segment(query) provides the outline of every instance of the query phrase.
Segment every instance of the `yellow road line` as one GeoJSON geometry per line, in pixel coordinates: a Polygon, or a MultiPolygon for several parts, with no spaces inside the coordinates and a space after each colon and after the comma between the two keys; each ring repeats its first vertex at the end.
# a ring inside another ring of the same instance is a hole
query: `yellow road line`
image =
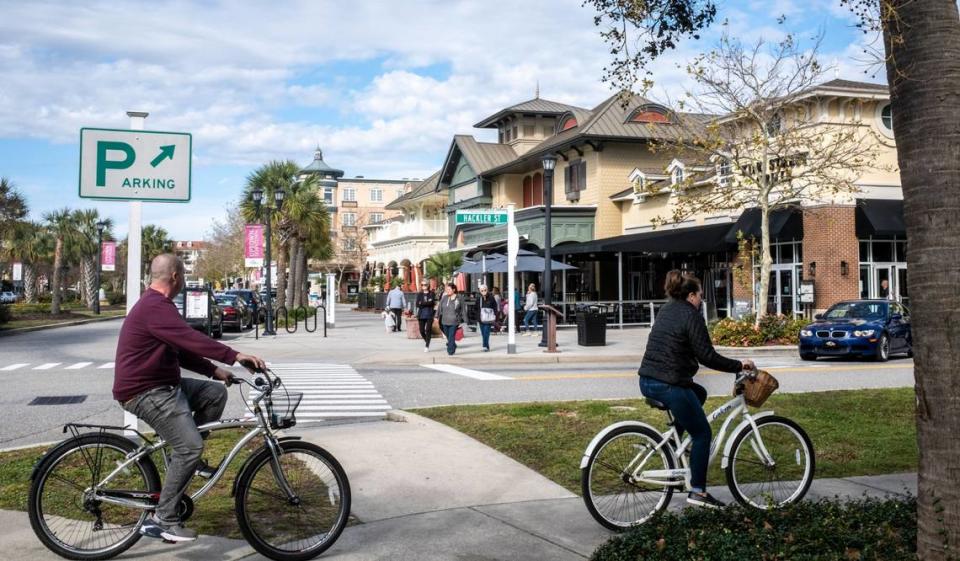
{"type": "MultiPolygon", "coordinates": [[[[637,377],[636,370],[627,372],[585,373],[526,376],[515,376],[511,378],[518,381],[550,381],[574,379],[608,379],[637,377]]],[[[841,366],[821,367],[801,367],[771,368],[775,373],[786,372],[801,372],[810,373],[891,369],[911,369],[912,365],[886,364],[882,365],[841,366]]],[[[698,375],[717,376],[729,376],[731,374],[709,370],[703,370],[698,375]]]]}

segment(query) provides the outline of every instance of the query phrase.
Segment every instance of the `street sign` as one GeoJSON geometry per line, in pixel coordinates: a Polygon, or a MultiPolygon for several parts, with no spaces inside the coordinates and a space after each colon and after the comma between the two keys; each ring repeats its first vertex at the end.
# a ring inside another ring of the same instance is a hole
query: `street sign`
{"type": "Polygon", "coordinates": [[[188,133],[159,132],[155,131],[81,128],[80,148],[79,196],[83,198],[169,202],[188,202],[191,197],[191,182],[192,136],[188,133]]]}
{"type": "Polygon", "coordinates": [[[507,224],[507,210],[456,210],[456,224],[483,224],[502,225],[507,224]]]}

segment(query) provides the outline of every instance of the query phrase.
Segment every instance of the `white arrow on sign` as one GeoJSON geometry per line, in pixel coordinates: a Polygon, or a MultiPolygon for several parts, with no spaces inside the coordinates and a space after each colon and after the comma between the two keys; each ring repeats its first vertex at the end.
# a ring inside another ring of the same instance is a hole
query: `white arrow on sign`
{"type": "Polygon", "coordinates": [[[164,202],[188,202],[191,196],[192,154],[192,137],[189,133],[83,128],[81,134],[79,194],[81,198],[134,200],[164,202]]]}

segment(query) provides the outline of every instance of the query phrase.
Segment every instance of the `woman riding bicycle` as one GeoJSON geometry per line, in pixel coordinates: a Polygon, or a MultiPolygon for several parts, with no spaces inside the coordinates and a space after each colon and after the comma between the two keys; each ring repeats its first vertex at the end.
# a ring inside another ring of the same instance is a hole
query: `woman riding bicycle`
{"type": "Polygon", "coordinates": [[[692,441],[690,460],[690,491],[686,501],[692,505],[717,508],[725,505],[706,492],[706,478],[712,432],[702,406],[706,400],[708,390],[693,381],[700,364],[719,371],[735,373],[756,368],[752,360],[737,361],[721,356],[713,347],[700,308],[702,304],[702,290],[700,281],[692,275],[671,269],[666,276],[665,289],[671,300],[660,309],[648,338],[646,349],[639,370],[641,393],[646,397],[663,403],[672,414],[678,432],[689,431],[692,441]]]}

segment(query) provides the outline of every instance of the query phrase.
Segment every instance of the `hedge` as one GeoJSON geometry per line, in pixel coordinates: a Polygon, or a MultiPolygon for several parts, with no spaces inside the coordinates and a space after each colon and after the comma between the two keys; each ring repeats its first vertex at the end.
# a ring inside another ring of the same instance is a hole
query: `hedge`
{"type": "Polygon", "coordinates": [[[802,502],[780,510],[765,512],[734,505],[720,510],[689,508],[678,514],[667,512],[638,527],[612,539],[597,549],[591,557],[591,561],[684,561],[729,560],[800,561],[883,561],[916,559],[916,498],[903,499],[865,499],[850,501],[835,499],[802,502]]]}
{"type": "Polygon", "coordinates": [[[738,320],[727,318],[722,319],[710,325],[711,337],[715,345],[730,346],[759,346],[769,344],[796,345],[798,341],[800,329],[810,323],[804,319],[781,315],[769,315],[761,318],[759,328],[754,327],[755,317],[750,314],[738,320]]]}

